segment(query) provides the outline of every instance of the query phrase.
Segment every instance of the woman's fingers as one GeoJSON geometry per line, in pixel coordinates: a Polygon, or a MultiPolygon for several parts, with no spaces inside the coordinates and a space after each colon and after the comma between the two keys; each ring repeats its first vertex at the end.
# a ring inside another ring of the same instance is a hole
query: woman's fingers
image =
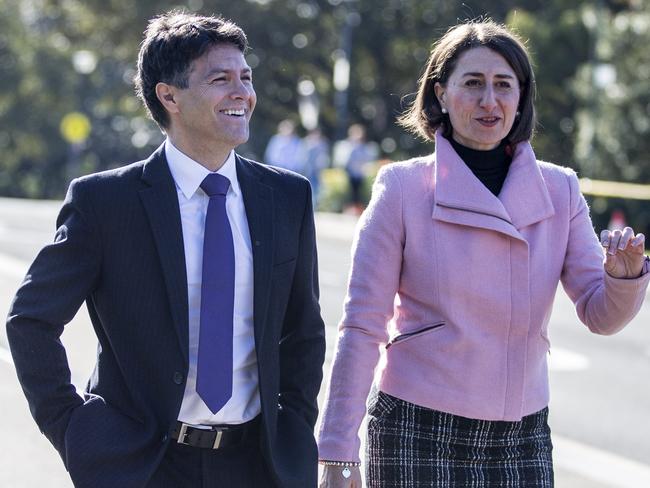
{"type": "Polygon", "coordinates": [[[632,228],[626,226],[623,230],[618,246],[618,250],[622,250],[626,249],[629,243],[634,236],[634,232],[632,228]]]}
{"type": "Polygon", "coordinates": [[[609,255],[616,255],[617,251],[626,250],[629,244],[634,247],[637,247],[644,244],[645,238],[643,234],[639,234],[635,236],[633,229],[630,227],[625,227],[622,231],[618,230],[610,231],[606,229],[602,231],[600,236],[601,244],[605,250],[609,255]]]}
{"type": "Polygon", "coordinates": [[[640,233],[639,232],[632,240],[631,245],[634,247],[640,247],[643,249],[645,246],[645,238],[644,234],[640,233]]]}
{"type": "Polygon", "coordinates": [[[614,255],[618,246],[622,232],[619,230],[610,231],[606,229],[601,232],[601,244],[605,250],[607,254],[614,255]]]}

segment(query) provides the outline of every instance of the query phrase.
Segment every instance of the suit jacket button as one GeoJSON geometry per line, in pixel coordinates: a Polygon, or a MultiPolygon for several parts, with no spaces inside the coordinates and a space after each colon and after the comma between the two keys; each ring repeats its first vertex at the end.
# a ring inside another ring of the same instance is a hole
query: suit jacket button
{"type": "Polygon", "coordinates": [[[165,443],[168,439],[169,438],[167,434],[163,434],[162,438],[161,439],[162,443],[165,443]]]}
{"type": "Polygon", "coordinates": [[[174,383],[178,385],[181,385],[183,382],[183,374],[179,372],[175,372],[173,378],[174,383]]]}

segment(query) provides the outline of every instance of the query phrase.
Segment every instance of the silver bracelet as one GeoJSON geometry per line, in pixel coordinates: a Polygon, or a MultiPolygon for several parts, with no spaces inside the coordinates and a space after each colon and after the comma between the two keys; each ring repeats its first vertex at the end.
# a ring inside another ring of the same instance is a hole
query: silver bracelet
{"type": "Polygon", "coordinates": [[[334,461],[326,460],[325,460],[319,460],[319,464],[326,466],[348,467],[360,467],[362,463],[358,462],[334,461]]]}

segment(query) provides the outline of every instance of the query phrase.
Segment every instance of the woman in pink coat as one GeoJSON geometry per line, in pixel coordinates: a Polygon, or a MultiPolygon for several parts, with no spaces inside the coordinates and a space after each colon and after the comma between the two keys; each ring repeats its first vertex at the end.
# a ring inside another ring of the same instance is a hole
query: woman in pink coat
{"type": "Polygon", "coordinates": [[[636,315],[643,301],[650,276],[648,260],[644,256],[644,236],[628,228],[596,236],[573,170],[537,160],[529,141],[535,124],[533,71],[524,45],[503,26],[488,21],[467,23],[450,29],[434,46],[414,104],[400,120],[405,127],[435,142],[434,155],[385,166],[377,177],[370,205],[360,221],[353,248],[353,263],[319,438],[319,457],[324,467],[321,488],[361,488],[358,429],[366,412],[365,401],[378,366],[377,392],[370,398],[365,477],[368,487],[553,487],[552,447],[548,423],[547,327],[557,286],[560,281],[576,307],[579,318],[594,334],[614,334],[636,315]]]}

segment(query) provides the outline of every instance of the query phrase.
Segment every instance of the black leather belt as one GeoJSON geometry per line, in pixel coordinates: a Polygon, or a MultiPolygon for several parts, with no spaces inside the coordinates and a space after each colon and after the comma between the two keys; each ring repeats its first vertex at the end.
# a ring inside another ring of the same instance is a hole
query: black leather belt
{"type": "Polygon", "coordinates": [[[195,447],[211,449],[216,449],[239,444],[246,438],[259,432],[259,416],[254,419],[246,423],[235,425],[227,425],[213,426],[209,429],[193,427],[187,424],[177,421],[172,436],[179,444],[195,447]]]}

